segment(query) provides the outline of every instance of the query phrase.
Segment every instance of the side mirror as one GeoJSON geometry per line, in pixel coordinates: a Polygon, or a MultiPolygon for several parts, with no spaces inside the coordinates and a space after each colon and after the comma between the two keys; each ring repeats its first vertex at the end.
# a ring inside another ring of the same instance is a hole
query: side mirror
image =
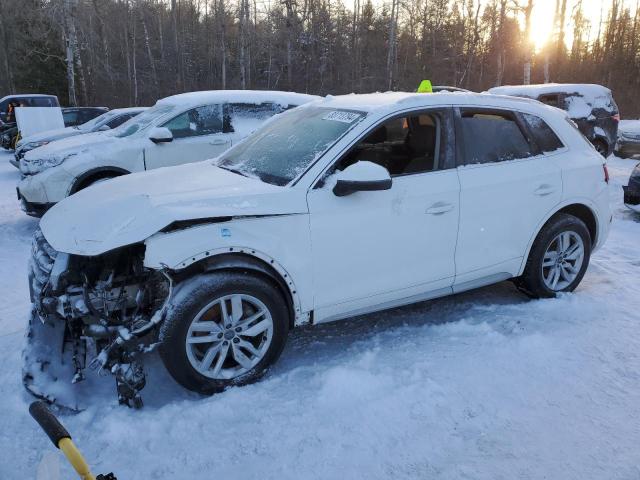
{"type": "Polygon", "coordinates": [[[153,142],[157,144],[162,143],[167,143],[173,141],[173,137],[172,133],[168,128],[164,127],[154,127],[149,133],[148,138],[153,142]]]}
{"type": "Polygon", "coordinates": [[[370,191],[389,190],[392,185],[392,179],[387,169],[377,164],[367,161],[360,161],[351,165],[338,174],[336,184],[333,189],[333,193],[337,196],[345,196],[360,191],[370,191]]]}

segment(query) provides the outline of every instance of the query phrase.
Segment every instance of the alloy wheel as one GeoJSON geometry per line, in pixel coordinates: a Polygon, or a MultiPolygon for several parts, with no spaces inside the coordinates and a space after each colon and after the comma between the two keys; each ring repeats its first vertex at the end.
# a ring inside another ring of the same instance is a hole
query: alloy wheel
{"type": "Polygon", "coordinates": [[[550,243],[547,248],[543,257],[542,267],[542,275],[546,287],[553,291],[561,291],[570,286],[580,273],[585,253],[583,240],[578,234],[572,231],[566,231],[557,235],[550,243]]]}
{"type": "Polygon", "coordinates": [[[218,380],[235,378],[246,373],[256,366],[264,357],[272,341],[274,328],[273,319],[267,307],[258,299],[248,294],[233,294],[214,299],[197,314],[189,327],[186,337],[186,350],[188,359],[194,369],[203,376],[218,380]]]}

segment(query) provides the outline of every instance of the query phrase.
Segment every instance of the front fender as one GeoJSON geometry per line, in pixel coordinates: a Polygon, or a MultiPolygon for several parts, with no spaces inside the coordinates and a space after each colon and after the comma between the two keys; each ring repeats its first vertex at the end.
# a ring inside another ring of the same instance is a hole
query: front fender
{"type": "Polygon", "coordinates": [[[167,267],[173,270],[182,270],[199,261],[219,255],[231,253],[239,253],[254,257],[273,267],[287,283],[294,298],[297,313],[310,311],[313,307],[311,248],[308,214],[292,214],[242,218],[195,226],[171,232],[160,232],[148,238],[145,242],[146,247],[144,265],[149,268],[156,269],[167,267]]]}

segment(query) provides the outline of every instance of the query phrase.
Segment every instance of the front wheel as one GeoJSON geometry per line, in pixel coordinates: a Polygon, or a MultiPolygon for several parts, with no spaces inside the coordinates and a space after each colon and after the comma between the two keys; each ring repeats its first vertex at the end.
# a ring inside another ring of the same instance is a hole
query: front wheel
{"type": "Polygon", "coordinates": [[[225,273],[204,274],[193,277],[180,284],[174,293],[171,308],[160,332],[160,355],[167,369],[176,381],[186,388],[204,394],[212,394],[232,385],[244,385],[259,379],[270,365],[276,361],[283,350],[288,332],[288,310],[284,300],[277,288],[267,281],[244,273],[225,273]]]}
{"type": "Polygon", "coordinates": [[[584,222],[573,215],[563,214],[557,214],[548,221],[538,235],[531,249],[523,275],[516,282],[517,286],[528,295],[534,298],[551,298],[562,292],[571,292],[579,285],[585,273],[589,263],[591,250],[591,236],[584,222]]]}

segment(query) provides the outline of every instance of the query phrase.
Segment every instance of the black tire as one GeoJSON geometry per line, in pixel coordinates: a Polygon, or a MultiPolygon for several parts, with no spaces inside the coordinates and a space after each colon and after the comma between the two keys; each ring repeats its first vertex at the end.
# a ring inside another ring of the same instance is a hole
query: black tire
{"type": "Polygon", "coordinates": [[[589,263],[592,245],[592,240],[589,232],[584,222],[573,215],[558,213],[548,220],[539,233],[533,244],[522,276],[517,279],[515,283],[519,289],[532,298],[555,298],[559,292],[572,292],[579,284],[584,276],[589,263]],[[573,281],[566,287],[556,291],[549,288],[545,283],[543,276],[542,262],[548,248],[556,237],[563,232],[572,232],[576,234],[583,240],[584,256],[579,272],[573,281]]]}
{"type": "Polygon", "coordinates": [[[173,296],[172,305],[160,331],[160,342],[159,352],[165,366],[173,378],[186,389],[207,395],[217,393],[232,385],[245,385],[257,381],[279,357],[285,345],[288,333],[289,321],[289,311],[283,297],[278,288],[262,278],[243,272],[215,272],[193,276],[176,286],[173,296]],[[250,370],[237,377],[223,380],[210,378],[197,371],[188,358],[186,340],[190,325],[202,309],[214,299],[234,294],[250,295],[261,301],[268,310],[273,321],[273,332],[270,344],[261,360],[250,370]]]}

